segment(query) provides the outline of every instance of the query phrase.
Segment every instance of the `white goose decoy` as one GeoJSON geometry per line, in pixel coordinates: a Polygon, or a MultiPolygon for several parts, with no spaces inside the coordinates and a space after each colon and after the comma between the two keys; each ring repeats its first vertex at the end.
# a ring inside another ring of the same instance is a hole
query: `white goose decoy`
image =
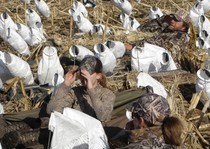
{"type": "Polygon", "coordinates": [[[43,26],[41,22],[36,22],[34,27],[33,28],[40,32],[42,35],[43,33],[43,26]]]}
{"type": "Polygon", "coordinates": [[[105,45],[112,51],[116,58],[118,58],[122,57],[125,53],[125,46],[122,42],[118,41],[113,41],[109,40],[105,42],[105,45]]]}
{"type": "MultiPolygon", "coordinates": [[[[105,25],[101,24],[94,24],[91,32],[94,33],[96,33],[100,35],[103,35],[105,29],[105,25]]],[[[111,32],[109,28],[107,26],[106,33],[106,34],[110,34],[111,32]]]]}
{"type": "Polygon", "coordinates": [[[48,18],[49,16],[50,18],[51,11],[50,13],[50,9],[46,2],[43,0],[35,0],[35,3],[36,7],[40,13],[44,16],[48,18]]]}
{"type": "Polygon", "coordinates": [[[189,16],[192,22],[195,27],[198,27],[198,22],[199,16],[203,15],[204,14],[203,5],[202,4],[198,2],[199,3],[197,3],[192,7],[190,11],[189,16]]]}
{"type": "Polygon", "coordinates": [[[137,29],[140,25],[140,23],[134,18],[129,16],[125,13],[121,13],[120,18],[121,22],[123,23],[123,27],[127,30],[136,31],[137,29]]]}
{"type": "Polygon", "coordinates": [[[5,41],[9,43],[16,51],[23,55],[29,55],[30,53],[29,48],[27,44],[24,40],[16,31],[9,28],[6,31],[6,36],[5,41]]]}
{"type": "Polygon", "coordinates": [[[110,49],[105,45],[101,43],[97,43],[99,44],[94,45],[95,56],[99,58],[101,60],[103,67],[103,72],[108,75],[112,74],[113,71],[116,65],[116,58],[110,49]]]}
{"type": "Polygon", "coordinates": [[[93,7],[93,9],[96,5],[96,0],[83,0],[83,3],[85,7],[93,7]]]}
{"type": "Polygon", "coordinates": [[[140,23],[133,17],[129,17],[131,30],[134,31],[138,30],[137,29],[140,25],[140,23]]]}
{"type": "Polygon", "coordinates": [[[4,12],[2,14],[1,12],[0,19],[0,30],[2,31],[7,29],[8,28],[15,30],[15,23],[14,22],[8,14],[9,13],[4,12]]]}
{"type": "Polygon", "coordinates": [[[30,27],[35,28],[36,26],[36,22],[41,22],[41,18],[40,17],[35,10],[31,9],[27,9],[26,12],[27,16],[26,14],[27,21],[27,25],[30,27]]]}
{"type": "Polygon", "coordinates": [[[129,15],[132,13],[132,8],[133,10],[132,6],[128,0],[113,0],[115,6],[118,8],[123,12],[129,15]]]}
{"type": "MultiPolygon", "coordinates": [[[[55,47],[51,46],[46,46],[43,51],[42,57],[38,65],[38,69],[37,74],[38,72],[38,79],[40,84],[44,84],[49,83],[49,85],[53,85],[53,80],[56,73],[58,76],[58,78],[63,78],[64,74],[64,70],[61,64],[57,53],[57,49],[55,47]]],[[[63,79],[58,79],[58,81],[63,81],[63,79]]],[[[60,84],[62,82],[57,82],[57,84],[60,84]]]]}
{"type": "Polygon", "coordinates": [[[33,46],[46,41],[45,37],[37,30],[33,28],[31,28],[20,23],[17,23],[16,26],[16,31],[24,40],[28,45],[33,46]]]}
{"type": "Polygon", "coordinates": [[[12,78],[13,76],[12,75],[6,66],[4,62],[5,62],[4,57],[4,52],[1,52],[0,50],[0,89],[3,89],[3,82],[4,84],[7,80],[12,78]]]}
{"type": "Polygon", "coordinates": [[[210,44],[210,39],[209,34],[206,30],[202,30],[200,31],[199,32],[199,37],[201,38],[206,42],[210,44]]]}
{"type": "Polygon", "coordinates": [[[207,13],[210,9],[210,0],[197,0],[197,2],[201,3],[203,5],[204,13],[207,13]]]}
{"type": "Polygon", "coordinates": [[[206,49],[207,51],[210,47],[209,43],[205,41],[206,40],[200,37],[199,36],[196,42],[196,46],[201,49],[206,49]]]}
{"type": "Polygon", "coordinates": [[[208,18],[204,15],[200,15],[202,16],[199,16],[198,21],[198,27],[199,31],[206,30],[209,35],[210,33],[210,22],[208,18]]]}
{"type": "Polygon", "coordinates": [[[72,16],[73,16],[73,18],[81,14],[83,14],[83,16],[87,18],[88,16],[88,12],[84,5],[80,2],[76,1],[74,1],[72,6],[73,7],[69,9],[69,15],[72,16]]]}
{"type": "Polygon", "coordinates": [[[25,25],[20,23],[16,23],[16,31],[24,40],[24,42],[25,40],[27,44],[29,39],[30,40],[29,38],[31,37],[29,36],[30,34],[29,35],[30,31],[29,27],[25,25]]]}
{"type": "Polygon", "coordinates": [[[159,7],[155,6],[154,6],[150,8],[149,19],[152,19],[150,20],[155,19],[161,17],[163,14],[159,7]]]}
{"type": "Polygon", "coordinates": [[[123,27],[126,29],[130,30],[130,25],[131,23],[130,22],[129,15],[125,14],[127,13],[121,13],[120,16],[120,20],[122,24],[123,22],[123,27]]]}
{"type": "Polygon", "coordinates": [[[24,81],[23,81],[25,85],[33,84],[34,82],[34,80],[32,72],[28,63],[19,57],[15,55],[10,53],[5,53],[4,51],[2,60],[10,72],[13,76],[18,77],[16,76],[24,78],[24,81]]]}
{"type": "MultiPolygon", "coordinates": [[[[202,70],[202,68],[197,71],[197,79],[195,87],[197,93],[198,92],[202,90],[205,92],[206,92],[207,95],[210,100],[210,74],[209,76],[210,72],[210,60],[208,59],[204,62],[204,66],[202,70]]],[[[204,105],[207,101],[206,98],[201,98],[201,101],[204,105]]],[[[209,109],[210,107],[210,106],[208,107],[209,109]]]]}
{"type": "Polygon", "coordinates": [[[91,32],[93,28],[93,24],[86,18],[81,14],[80,13],[77,17],[76,15],[75,22],[78,28],[81,32],[86,33],[91,32]]]}
{"type": "Polygon", "coordinates": [[[87,56],[91,56],[90,55],[94,56],[94,53],[87,48],[83,46],[79,45],[74,45],[70,47],[69,50],[70,55],[74,58],[80,61],[87,56]]]}
{"type": "Polygon", "coordinates": [[[20,2],[28,4],[30,4],[30,0],[20,0],[20,2]]]}
{"type": "Polygon", "coordinates": [[[35,29],[30,27],[29,30],[30,28],[30,41],[29,45],[32,46],[33,46],[46,41],[46,39],[43,34],[39,32],[39,31],[35,29]]]}

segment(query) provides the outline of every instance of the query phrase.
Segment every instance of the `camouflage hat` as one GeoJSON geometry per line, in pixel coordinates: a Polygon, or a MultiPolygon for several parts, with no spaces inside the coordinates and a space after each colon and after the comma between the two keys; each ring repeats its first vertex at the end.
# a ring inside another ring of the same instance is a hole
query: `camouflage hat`
{"type": "Polygon", "coordinates": [[[182,21],[182,18],[177,14],[170,14],[169,16],[176,21],[180,21],[178,22],[182,21]]]}
{"type": "Polygon", "coordinates": [[[149,93],[142,96],[136,101],[132,103],[127,106],[127,110],[131,112],[133,117],[142,117],[143,119],[151,124],[156,125],[162,125],[162,122],[165,117],[170,115],[170,108],[168,103],[166,99],[163,97],[159,95],[153,93],[149,93]]]}
{"type": "Polygon", "coordinates": [[[174,20],[174,21],[181,22],[182,20],[182,19],[179,15],[175,14],[168,14],[170,15],[165,15],[163,21],[163,22],[167,22],[169,25],[171,21],[174,20]]]}
{"type": "Polygon", "coordinates": [[[177,16],[183,20],[188,23],[190,22],[190,19],[189,12],[183,10],[179,10],[176,12],[176,16],[177,16]]]}
{"type": "Polygon", "coordinates": [[[93,56],[89,56],[87,57],[86,57],[82,60],[80,64],[79,69],[85,69],[91,74],[96,73],[94,72],[101,73],[102,71],[102,64],[101,62],[97,57],[93,56]]]}

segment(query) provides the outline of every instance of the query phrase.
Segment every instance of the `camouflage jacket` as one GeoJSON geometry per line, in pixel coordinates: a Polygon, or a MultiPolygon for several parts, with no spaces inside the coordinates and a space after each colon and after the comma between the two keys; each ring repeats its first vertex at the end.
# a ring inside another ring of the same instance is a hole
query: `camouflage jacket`
{"type": "Polygon", "coordinates": [[[73,88],[65,86],[65,84],[61,84],[61,85],[54,96],[50,101],[47,106],[47,113],[49,114],[54,110],[62,113],[64,108],[67,107],[73,108],[83,112],[89,115],[98,119],[102,122],[104,122],[108,121],[111,117],[111,112],[112,114],[115,99],[115,95],[112,91],[108,89],[103,87],[99,84],[98,85],[95,89],[87,90],[82,86],[74,87],[73,88]]]}
{"type": "Polygon", "coordinates": [[[166,144],[163,139],[161,128],[161,126],[154,126],[156,127],[152,127],[144,129],[128,130],[130,131],[126,130],[122,131],[121,134],[114,139],[109,142],[111,142],[110,144],[111,148],[116,149],[175,149],[178,147],[168,144],[166,144]]]}

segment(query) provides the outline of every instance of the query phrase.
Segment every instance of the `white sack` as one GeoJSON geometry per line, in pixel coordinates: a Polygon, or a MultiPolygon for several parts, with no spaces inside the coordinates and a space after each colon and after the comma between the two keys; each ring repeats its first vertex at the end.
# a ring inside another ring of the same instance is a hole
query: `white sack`
{"type": "Polygon", "coordinates": [[[177,69],[176,65],[169,52],[163,48],[158,46],[147,43],[144,43],[144,47],[135,47],[132,49],[131,56],[131,63],[132,69],[140,72],[144,72],[148,73],[151,72],[158,72],[162,71],[173,70],[177,69]]]}
{"type": "Polygon", "coordinates": [[[160,95],[165,98],[167,97],[167,93],[165,87],[159,82],[149,75],[149,74],[141,72],[137,77],[137,81],[138,79],[137,85],[138,87],[143,86],[143,87],[150,86],[153,88],[154,93],[158,94],[159,95],[160,95]]]}
{"type": "MultiPolygon", "coordinates": [[[[49,83],[49,85],[52,85],[53,80],[54,76],[56,73],[61,77],[63,78],[64,75],[64,70],[61,64],[57,53],[57,49],[55,47],[51,46],[46,46],[43,51],[42,57],[38,65],[38,79],[40,84],[44,84],[49,83]]],[[[62,82],[56,82],[59,84],[63,82],[63,81],[63,79],[58,79],[62,82]]]]}
{"type": "Polygon", "coordinates": [[[53,135],[51,143],[51,149],[77,149],[81,148],[82,149],[86,148],[93,149],[109,149],[108,141],[103,128],[101,122],[94,118],[84,113],[74,109],[68,108],[64,108],[63,114],[60,113],[55,111],[51,115],[49,123],[49,128],[52,132],[53,130],[53,135]]]}

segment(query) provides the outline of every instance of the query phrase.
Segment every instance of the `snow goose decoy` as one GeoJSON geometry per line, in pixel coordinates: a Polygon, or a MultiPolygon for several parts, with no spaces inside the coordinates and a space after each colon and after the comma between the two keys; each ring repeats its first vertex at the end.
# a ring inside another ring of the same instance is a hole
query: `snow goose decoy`
{"type": "Polygon", "coordinates": [[[16,26],[16,31],[24,40],[29,46],[33,46],[38,44],[42,42],[45,42],[46,40],[43,34],[39,32],[39,31],[35,29],[24,25],[20,23],[17,23],[16,26]]]}
{"type": "Polygon", "coordinates": [[[3,89],[4,88],[3,84],[8,80],[13,78],[13,77],[8,68],[6,67],[5,62],[4,52],[0,51],[0,89],[3,89]]]}
{"type": "Polygon", "coordinates": [[[46,41],[46,39],[42,33],[41,33],[37,30],[33,28],[29,27],[30,31],[30,36],[29,45],[32,46],[39,44],[46,41]]]}
{"type": "Polygon", "coordinates": [[[7,29],[8,28],[15,30],[15,23],[14,22],[7,12],[3,12],[2,14],[1,12],[0,19],[0,30],[2,31],[7,29]]]}
{"type": "Polygon", "coordinates": [[[81,14],[79,14],[79,15],[75,17],[75,22],[79,30],[83,32],[83,33],[87,33],[92,31],[93,27],[93,24],[86,18],[81,14]]]}
{"type": "Polygon", "coordinates": [[[8,53],[4,52],[4,62],[6,66],[10,72],[13,76],[18,77],[24,78],[23,82],[24,82],[25,85],[29,85],[34,83],[34,80],[32,72],[30,67],[28,63],[19,57],[11,53],[8,53]]]}
{"type": "Polygon", "coordinates": [[[95,45],[94,46],[95,56],[99,58],[101,60],[103,67],[103,72],[108,75],[112,74],[113,71],[116,65],[116,58],[112,52],[105,44],[99,43],[95,45]]]}
{"type": "Polygon", "coordinates": [[[132,6],[128,0],[113,0],[115,6],[118,8],[123,12],[129,15],[132,13],[132,8],[133,10],[132,6]]]}
{"type": "Polygon", "coordinates": [[[94,56],[94,53],[87,48],[83,46],[79,45],[74,45],[70,47],[69,50],[70,55],[74,58],[80,61],[87,56],[91,56],[90,55],[94,56]]]}
{"type": "Polygon", "coordinates": [[[118,41],[113,41],[109,40],[105,42],[105,45],[112,51],[116,58],[122,57],[124,55],[125,51],[125,46],[122,42],[118,41]]]}
{"type": "Polygon", "coordinates": [[[192,22],[195,27],[198,27],[198,20],[199,16],[203,15],[204,14],[203,5],[202,7],[201,3],[196,3],[191,9],[189,15],[190,18],[192,22]]]}
{"type": "MultiPolygon", "coordinates": [[[[92,31],[90,32],[95,33],[96,33],[100,35],[104,35],[103,34],[105,30],[105,25],[101,24],[94,24],[93,27],[92,31]]],[[[110,34],[111,32],[109,28],[107,26],[106,30],[106,34],[110,34]]]]}
{"type": "Polygon", "coordinates": [[[210,25],[210,22],[208,18],[204,15],[200,15],[202,16],[199,16],[198,21],[198,27],[199,31],[202,30],[200,31],[205,30],[206,30],[209,35],[210,33],[210,27],[209,29],[210,25]]]}
{"type": "Polygon", "coordinates": [[[35,4],[37,9],[41,14],[47,18],[50,17],[51,11],[50,13],[50,9],[46,2],[42,0],[35,0],[35,4]]]}
{"type": "Polygon", "coordinates": [[[121,13],[120,17],[120,21],[123,23],[123,27],[127,30],[136,31],[137,29],[140,25],[140,23],[134,18],[129,16],[125,13],[121,13]]]}
{"type": "Polygon", "coordinates": [[[76,1],[74,1],[72,6],[69,10],[70,17],[71,16],[73,16],[73,19],[76,15],[77,17],[80,13],[84,15],[83,16],[87,18],[88,16],[88,12],[84,5],[80,2],[76,1]]]}
{"type": "Polygon", "coordinates": [[[40,32],[42,35],[43,33],[43,26],[41,22],[36,22],[34,27],[33,28],[40,32]]]}
{"type": "Polygon", "coordinates": [[[204,13],[207,13],[210,9],[210,0],[197,0],[197,2],[201,3],[203,6],[204,13]]]}
{"type": "Polygon", "coordinates": [[[209,43],[204,40],[206,39],[203,39],[200,37],[199,36],[196,42],[196,46],[201,49],[206,49],[207,51],[210,47],[209,43]]]}
{"type": "Polygon", "coordinates": [[[96,0],[83,0],[83,3],[85,7],[93,7],[93,9],[96,5],[96,0]]]}
{"type": "Polygon", "coordinates": [[[26,12],[27,16],[26,14],[27,24],[29,27],[34,27],[32,28],[36,27],[36,22],[41,22],[41,18],[40,17],[35,10],[31,9],[27,9],[26,12]]]}
{"type": "Polygon", "coordinates": [[[149,19],[152,19],[150,20],[155,19],[161,17],[163,14],[159,7],[154,6],[150,8],[149,19]]]}
{"type": "Polygon", "coordinates": [[[13,48],[21,54],[24,55],[29,55],[30,53],[29,48],[27,44],[24,40],[16,31],[9,28],[6,31],[6,36],[5,41],[9,43],[13,48]]]}

